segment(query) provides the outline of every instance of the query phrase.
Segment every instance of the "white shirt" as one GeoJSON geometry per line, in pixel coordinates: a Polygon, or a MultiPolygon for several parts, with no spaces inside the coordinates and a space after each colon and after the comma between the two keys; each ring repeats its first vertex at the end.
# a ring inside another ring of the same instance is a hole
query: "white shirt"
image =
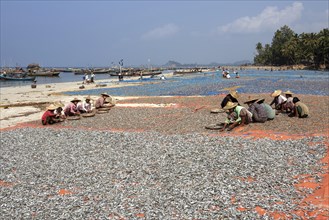
{"type": "Polygon", "coordinates": [[[87,103],[85,100],[84,102],[80,102],[77,104],[77,108],[79,111],[82,110],[87,112],[92,110],[93,107],[91,102],[87,103]]]}

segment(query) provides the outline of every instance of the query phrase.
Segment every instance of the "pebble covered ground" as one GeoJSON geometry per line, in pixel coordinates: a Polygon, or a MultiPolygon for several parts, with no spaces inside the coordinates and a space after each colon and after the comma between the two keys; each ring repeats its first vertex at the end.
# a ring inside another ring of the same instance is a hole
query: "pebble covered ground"
{"type": "MultiPolygon", "coordinates": [[[[0,178],[0,219],[281,219],[324,219],[329,216],[329,205],[317,206],[310,197],[324,186],[328,173],[328,126],[329,96],[310,93],[297,95],[310,109],[310,117],[303,119],[289,117],[285,114],[279,114],[274,120],[260,124],[256,123],[228,132],[221,133],[217,131],[204,129],[206,125],[222,122],[225,118],[225,114],[211,114],[210,109],[217,108],[224,95],[216,95],[193,97],[182,96],[168,97],[144,97],[120,100],[107,114],[97,114],[93,117],[67,121],[49,126],[42,126],[39,120],[1,131],[0,178]],[[159,104],[159,108],[143,107],[128,107],[124,104],[146,104],[159,104]],[[321,160],[327,155],[327,160],[321,160]]],[[[268,103],[272,100],[268,93],[243,93],[239,100],[242,104],[250,96],[265,98],[268,103]]],[[[317,93],[326,94],[329,89],[322,84],[308,85],[308,88],[317,88],[317,93]]],[[[314,200],[329,199],[316,194],[314,200]]],[[[293,85],[301,89],[304,83],[293,85]]]]}
{"type": "MultiPolygon", "coordinates": [[[[272,218],[271,213],[280,213],[292,218],[298,218],[299,205],[312,189],[298,190],[294,185],[307,174],[317,181],[321,181],[322,165],[317,162],[327,153],[323,137],[311,137],[298,140],[278,140],[262,139],[254,140],[238,137],[211,137],[199,134],[164,135],[156,132],[112,132],[92,130],[37,128],[26,128],[2,132],[1,143],[2,148],[1,159],[1,219],[174,219],[255,219],[260,218],[259,210],[266,210],[263,219],[272,218]]],[[[310,206],[305,209],[311,213],[315,208],[310,206]]]]}
{"type": "MultiPolygon", "coordinates": [[[[220,122],[225,118],[225,114],[213,114],[209,111],[216,106],[222,96],[192,97],[146,97],[118,101],[118,105],[130,103],[153,103],[168,107],[151,108],[113,107],[107,114],[98,114],[94,117],[73,120],[50,126],[42,126],[40,121],[31,122],[17,128],[1,131],[0,186],[1,219],[203,219],[275,219],[277,215],[297,219],[307,217],[329,213],[328,207],[320,209],[311,204],[300,206],[306,198],[318,188],[299,188],[295,186],[307,176],[316,184],[323,182],[324,164],[318,161],[326,155],[328,149],[327,120],[317,120],[328,108],[328,97],[302,95],[301,99],[310,106],[314,103],[321,103],[316,107],[311,107],[311,117],[304,119],[290,118],[285,114],[278,115],[276,119],[262,124],[251,124],[238,131],[221,133],[211,130],[207,130],[203,127],[209,123],[220,122]],[[252,133],[261,130],[263,137],[255,140],[252,133]],[[288,138],[272,138],[283,136],[288,134],[288,138]]],[[[248,94],[241,96],[241,101],[247,98],[248,94]]]]}

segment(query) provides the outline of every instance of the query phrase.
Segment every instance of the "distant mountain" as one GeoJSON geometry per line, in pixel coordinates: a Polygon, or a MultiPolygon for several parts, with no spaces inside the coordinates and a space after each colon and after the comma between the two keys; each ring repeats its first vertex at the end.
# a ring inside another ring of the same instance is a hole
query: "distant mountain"
{"type": "Polygon", "coordinates": [[[248,65],[253,64],[248,60],[242,60],[232,63],[222,63],[212,62],[208,64],[182,64],[176,61],[169,61],[165,64],[161,66],[163,67],[176,68],[181,68],[198,67],[210,67],[227,66],[233,66],[248,65]]]}

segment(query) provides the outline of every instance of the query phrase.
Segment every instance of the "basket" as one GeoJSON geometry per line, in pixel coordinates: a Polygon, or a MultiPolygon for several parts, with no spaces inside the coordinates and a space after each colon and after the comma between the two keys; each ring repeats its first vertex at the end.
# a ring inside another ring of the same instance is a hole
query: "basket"
{"type": "Polygon", "coordinates": [[[220,113],[224,113],[225,111],[225,110],[217,108],[215,109],[213,109],[209,112],[216,114],[220,113]]]}
{"type": "Polygon", "coordinates": [[[212,124],[205,126],[206,129],[213,130],[218,130],[222,129],[224,125],[223,124],[223,123],[219,124],[212,124]]]}
{"type": "Polygon", "coordinates": [[[81,114],[83,118],[84,117],[94,117],[95,116],[95,112],[91,113],[85,113],[81,114]]]}
{"type": "Polygon", "coordinates": [[[70,120],[78,120],[82,118],[79,116],[69,116],[65,119],[70,120]]]}

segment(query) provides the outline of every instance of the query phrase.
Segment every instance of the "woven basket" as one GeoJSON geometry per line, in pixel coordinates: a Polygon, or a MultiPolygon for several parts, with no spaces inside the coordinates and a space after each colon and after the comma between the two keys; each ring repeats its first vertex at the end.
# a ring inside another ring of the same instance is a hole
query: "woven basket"
{"type": "Polygon", "coordinates": [[[95,113],[84,113],[80,115],[82,115],[82,117],[94,117],[95,115],[95,113]]]}
{"type": "Polygon", "coordinates": [[[223,128],[223,124],[209,124],[211,125],[205,126],[206,129],[213,130],[221,130],[219,129],[223,128]]]}
{"type": "Polygon", "coordinates": [[[70,120],[79,120],[82,118],[79,116],[69,116],[65,119],[70,120]]]}

